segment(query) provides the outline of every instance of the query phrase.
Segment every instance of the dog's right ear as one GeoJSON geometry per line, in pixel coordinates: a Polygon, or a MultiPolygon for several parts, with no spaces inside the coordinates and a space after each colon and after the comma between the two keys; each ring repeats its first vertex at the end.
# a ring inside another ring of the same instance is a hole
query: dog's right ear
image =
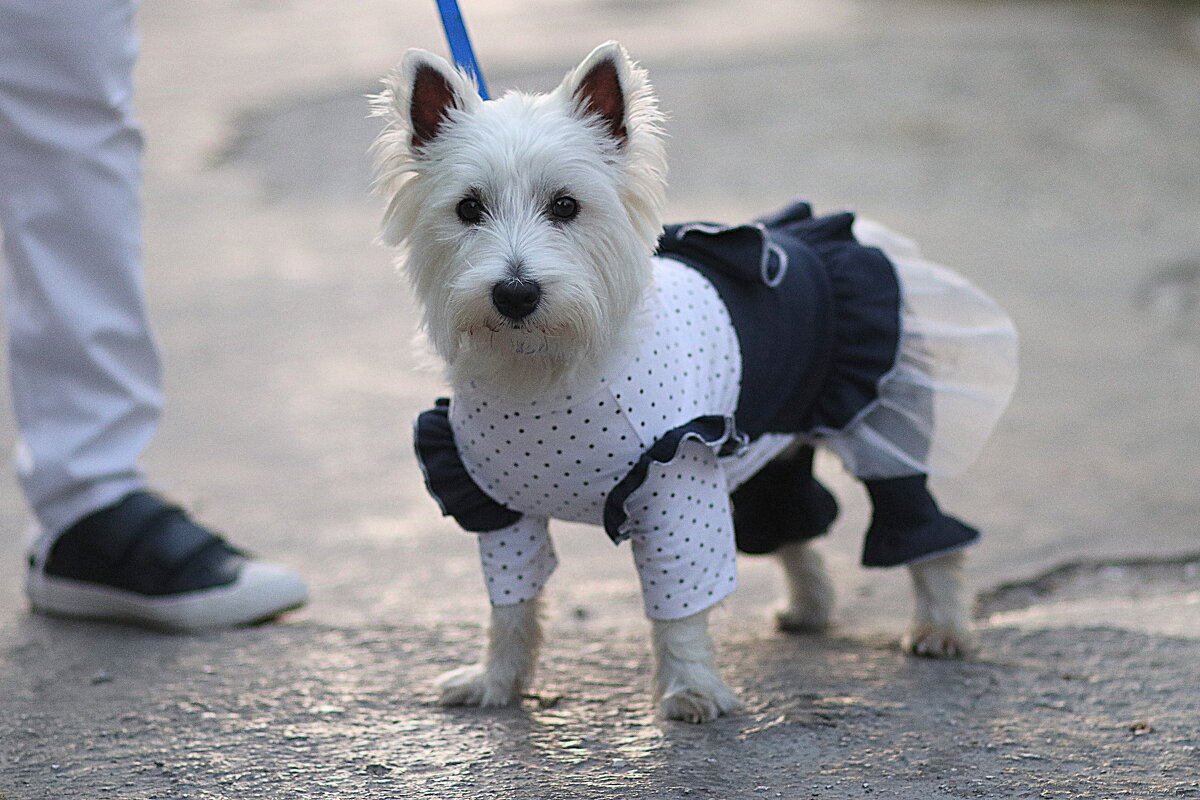
{"type": "Polygon", "coordinates": [[[405,54],[397,71],[387,80],[393,115],[405,123],[410,135],[410,146],[417,152],[438,137],[456,110],[473,111],[481,102],[472,80],[451,66],[441,57],[420,49],[411,49],[405,54]]]}

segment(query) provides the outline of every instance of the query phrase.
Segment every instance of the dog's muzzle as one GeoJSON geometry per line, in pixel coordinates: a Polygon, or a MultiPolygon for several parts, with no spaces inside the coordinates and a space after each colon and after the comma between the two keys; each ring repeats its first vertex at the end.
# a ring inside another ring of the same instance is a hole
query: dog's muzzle
{"type": "Polygon", "coordinates": [[[539,305],[542,295],[540,286],[537,282],[518,279],[509,279],[495,284],[492,290],[492,302],[497,311],[508,319],[515,322],[525,318],[534,312],[539,305]]]}

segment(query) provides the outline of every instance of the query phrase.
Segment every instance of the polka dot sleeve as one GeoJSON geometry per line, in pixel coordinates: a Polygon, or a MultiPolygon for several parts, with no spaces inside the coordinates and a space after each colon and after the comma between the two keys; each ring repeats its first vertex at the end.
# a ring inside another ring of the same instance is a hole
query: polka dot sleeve
{"type": "Polygon", "coordinates": [[[514,524],[500,530],[480,534],[478,538],[483,572],[491,605],[511,605],[533,599],[542,589],[558,563],[548,529],[548,519],[527,514],[514,524]]]}
{"type": "Polygon", "coordinates": [[[627,503],[633,524],[631,542],[647,615],[660,620],[683,618],[708,608],[732,592],[736,586],[736,552],[729,495],[724,473],[713,450],[701,441],[690,440],[682,443],[675,459],[668,463],[652,465],[646,481],[627,503]]]}

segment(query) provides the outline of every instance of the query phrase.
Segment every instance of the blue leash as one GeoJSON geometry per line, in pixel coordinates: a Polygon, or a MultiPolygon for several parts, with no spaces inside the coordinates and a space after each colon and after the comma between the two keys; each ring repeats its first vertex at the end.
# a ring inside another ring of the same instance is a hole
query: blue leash
{"type": "Polygon", "coordinates": [[[491,99],[476,59],[457,0],[437,0],[437,4],[454,63],[472,75],[477,84],[480,96],[484,100],[491,99]]]}

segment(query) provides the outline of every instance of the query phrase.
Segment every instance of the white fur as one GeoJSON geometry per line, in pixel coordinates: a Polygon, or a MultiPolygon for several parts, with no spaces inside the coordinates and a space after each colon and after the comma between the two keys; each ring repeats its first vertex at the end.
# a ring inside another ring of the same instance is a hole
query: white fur
{"type": "MultiPolygon", "coordinates": [[[[594,379],[608,357],[622,349],[633,328],[629,321],[651,283],[650,257],[660,231],[666,172],[657,104],[644,74],[616,42],[598,47],[545,96],[511,92],[493,101],[481,101],[471,80],[436,55],[410,50],[373,103],[388,125],[375,144],[378,190],[387,201],[380,240],[389,246],[406,246],[404,269],[422,307],[422,329],[446,365],[450,382],[518,401],[567,391],[578,382],[594,379]],[[529,316],[514,320],[493,306],[493,288],[514,278],[540,286],[541,301],[529,316]],[[607,116],[593,105],[594,68],[612,66],[619,82],[624,114],[607,116]],[[567,224],[546,213],[555,198],[566,195],[578,201],[580,213],[567,224]],[[483,222],[463,222],[456,210],[466,197],[479,201],[487,211],[483,222]]],[[[655,696],[664,717],[704,723],[737,707],[737,701],[717,672],[705,611],[679,620],[652,621],[655,696]]],[[[438,680],[443,704],[499,707],[516,702],[531,682],[541,637],[536,600],[492,608],[488,649],[481,663],[451,671],[438,680]]],[[[921,655],[956,655],[969,648],[970,634],[962,599],[961,560],[955,555],[912,567],[918,607],[910,648],[921,655]]],[[[804,544],[785,547],[780,554],[788,585],[788,605],[777,618],[784,630],[822,630],[828,625],[833,605],[832,587],[818,554],[804,544]]]]}
{"type": "Polygon", "coordinates": [[[720,676],[716,668],[712,642],[708,630],[708,609],[690,616],[673,620],[652,620],[652,637],[655,668],[653,681],[655,698],[664,717],[695,723],[708,722],[738,707],[739,703],[720,676]]]}
{"type": "Polygon", "coordinates": [[[487,651],[482,663],[462,667],[443,674],[437,681],[442,704],[490,707],[507,706],[517,701],[531,683],[542,638],[539,615],[540,597],[523,603],[492,607],[487,651]]]}
{"type": "Polygon", "coordinates": [[[784,572],[786,591],[786,606],[776,613],[777,625],[781,630],[794,633],[821,633],[829,627],[834,605],[834,590],[820,554],[814,549],[808,540],[781,546],[776,553],[784,572]]]}
{"type": "Polygon", "coordinates": [[[970,655],[976,648],[976,639],[970,621],[968,595],[964,570],[965,554],[960,550],[909,565],[915,600],[915,612],[912,626],[904,641],[905,648],[916,655],[937,658],[958,658],[970,655]]]}
{"type": "MultiPolygon", "coordinates": [[[[970,622],[969,596],[964,571],[965,554],[960,550],[908,565],[915,601],[914,620],[901,645],[914,655],[933,658],[960,658],[972,654],[976,648],[976,638],[970,622]]],[[[776,613],[776,622],[780,630],[792,633],[822,633],[830,626],[834,603],[834,589],[822,558],[809,541],[783,545],[776,553],[784,572],[786,591],[786,605],[776,613]]]]}
{"type": "Polygon", "coordinates": [[[381,239],[388,245],[407,244],[405,270],[422,305],[424,331],[447,364],[452,385],[474,381],[505,397],[525,398],[549,393],[595,374],[606,355],[620,348],[627,321],[650,282],[650,256],[660,231],[666,172],[657,105],[644,75],[614,42],[598,48],[549,95],[510,92],[495,101],[482,102],[469,80],[435,55],[415,50],[408,53],[374,104],[389,125],[376,144],[378,187],[388,201],[381,239]],[[592,65],[607,57],[617,62],[626,99],[627,141],[620,145],[580,108],[574,93],[592,65]],[[426,148],[413,148],[410,114],[412,76],[423,66],[438,70],[455,89],[456,101],[445,129],[426,148]],[[505,320],[491,305],[491,289],[499,280],[517,276],[540,283],[545,299],[534,314],[517,325],[505,320]],[[556,227],[542,211],[555,193],[566,192],[582,205],[578,220],[556,227]],[[489,224],[465,230],[454,210],[460,200],[474,192],[489,208],[489,224]]]}

